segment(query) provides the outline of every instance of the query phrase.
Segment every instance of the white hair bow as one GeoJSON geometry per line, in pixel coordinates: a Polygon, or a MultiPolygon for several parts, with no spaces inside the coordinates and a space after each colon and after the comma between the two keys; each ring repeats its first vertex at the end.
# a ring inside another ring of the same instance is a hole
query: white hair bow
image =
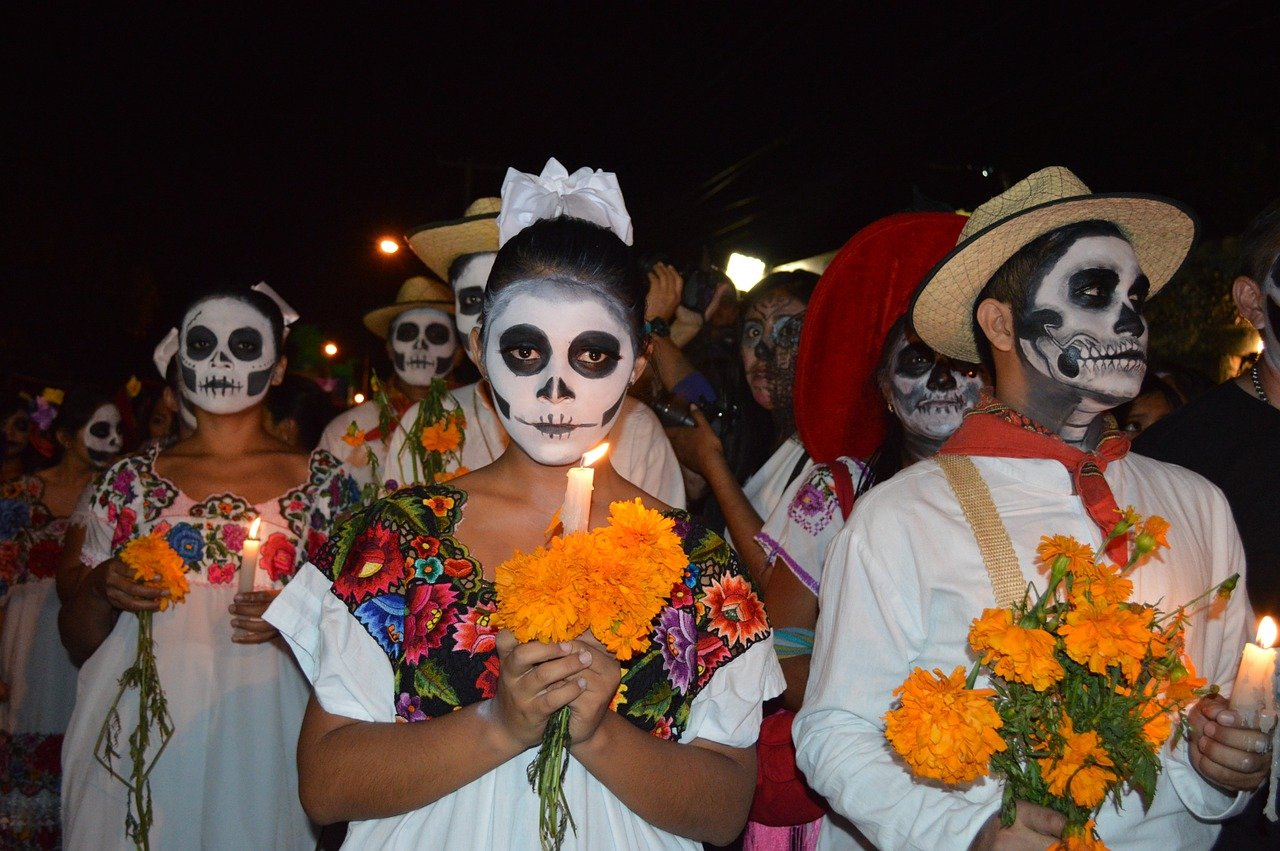
{"type": "Polygon", "coordinates": [[[153,362],[162,378],[167,378],[168,367],[173,357],[177,353],[179,342],[179,330],[175,327],[171,327],[167,333],[157,345],[153,351],[153,362]]]}
{"type": "Polygon", "coordinates": [[[509,168],[501,188],[502,206],[498,216],[499,246],[537,220],[566,215],[585,219],[608,228],[627,244],[632,244],[632,225],[615,174],[583,167],[571,174],[556,158],[549,158],[540,176],[535,176],[509,168]]]}
{"type": "Polygon", "coordinates": [[[284,327],[284,336],[287,337],[290,326],[298,320],[300,316],[274,289],[264,282],[260,282],[250,288],[266,296],[277,305],[282,315],[284,327]]]}

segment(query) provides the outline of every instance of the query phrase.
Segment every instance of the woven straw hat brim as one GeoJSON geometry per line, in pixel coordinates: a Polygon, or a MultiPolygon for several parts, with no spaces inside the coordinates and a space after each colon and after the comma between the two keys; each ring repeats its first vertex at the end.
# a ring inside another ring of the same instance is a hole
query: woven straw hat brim
{"type": "Polygon", "coordinates": [[[363,322],[366,328],[378,337],[385,339],[388,335],[390,325],[395,318],[404,312],[418,308],[427,307],[435,308],[451,316],[455,313],[455,305],[453,301],[436,301],[432,300],[397,303],[372,310],[364,315],[363,322]]]}
{"type": "Polygon", "coordinates": [[[1041,236],[1066,225],[1093,220],[1113,222],[1133,246],[1141,268],[1150,281],[1149,297],[1154,295],[1181,269],[1196,239],[1198,223],[1190,209],[1176,201],[1154,195],[1101,193],[1053,200],[1000,220],[962,240],[927,276],[912,305],[912,321],[920,338],[935,350],[950,357],[971,362],[980,360],[972,329],[973,302],[995,272],[1020,249],[1041,236]]]}
{"type": "Polygon", "coordinates": [[[406,236],[406,240],[414,252],[430,270],[442,280],[448,281],[449,269],[457,257],[480,252],[497,252],[498,246],[497,213],[467,217],[457,220],[429,224],[420,227],[406,236]]]}

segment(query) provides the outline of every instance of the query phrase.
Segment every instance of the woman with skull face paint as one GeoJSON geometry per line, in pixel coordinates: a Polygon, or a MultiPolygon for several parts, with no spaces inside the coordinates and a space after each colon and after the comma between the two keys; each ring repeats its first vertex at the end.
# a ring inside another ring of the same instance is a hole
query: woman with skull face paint
{"type": "MultiPolygon", "coordinates": [[[[313,849],[317,835],[298,803],[293,747],[306,703],[307,683],[261,614],[303,560],[323,543],[329,523],[354,503],[355,488],[334,457],[320,450],[306,455],[267,433],[261,412],[267,391],[285,372],[283,310],[273,298],[253,290],[220,292],[201,298],[187,309],[180,327],[176,356],[184,393],[194,402],[197,425],[192,435],[170,447],[128,456],[105,471],[95,486],[77,575],[64,580],[70,590],[58,620],[64,644],[81,666],[77,698],[62,750],[64,831],[67,847],[133,848],[125,833],[127,789],[95,759],[95,743],[121,673],[134,661],[139,611],[152,611],[155,653],[175,732],[149,775],[155,819],[149,835],[154,847],[313,849]],[[190,590],[183,602],[160,611],[162,591],[136,583],[118,554],[127,542],[144,535],[160,535],[185,559],[190,590]],[[238,592],[247,532],[256,517],[260,544],[253,591],[238,592]]],[[[121,729],[133,729],[137,708],[127,700],[119,703],[121,729]]]]}
{"type": "Polygon", "coordinates": [[[782,687],[762,607],[726,544],[682,511],[668,508],[621,477],[606,458],[596,464],[591,506],[592,525],[604,525],[612,501],[639,499],[673,519],[691,563],[673,594],[701,613],[684,638],[664,632],[659,622],[676,611],[676,600],[654,621],[653,654],[620,663],[589,635],[554,645],[516,642],[511,633],[487,626],[494,604],[493,570],[502,560],[542,545],[566,491],[566,470],[610,434],[629,384],[644,370],[644,278],[625,244],[606,229],[579,219],[560,217],[532,223],[501,247],[489,282],[481,325],[469,337],[512,441],[491,465],[448,483],[407,490],[360,513],[291,584],[266,614],[291,643],[316,687],[299,743],[300,789],[309,811],[320,821],[351,820],[348,848],[538,848],[538,798],[525,773],[549,716],[565,704],[572,709],[570,758],[563,785],[577,828],[565,835],[564,848],[699,849],[701,840],[728,843],[742,827],[754,774],[753,746],[762,699],[782,687]],[[735,588],[730,612],[717,595],[735,588]],[[402,512],[420,504],[410,524],[402,512]]]}
{"type": "Polygon", "coordinates": [[[51,428],[61,457],[56,464],[35,474],[8,481],[0,489],[0,575],[9,583],[0,612],[0,683],[5,699],[0,704],[0,732],[4,739],[6,775],[0,781],[9,791],[0,796],[0,847],[56,848],[60,839],[58,752],[69,720],[77,674],[57,636],[58,601],[53,582],[73,508],[94,474],[109,465],[121,451],[121,414],[105,393],[84,386],[67,391],[51,428]]]}

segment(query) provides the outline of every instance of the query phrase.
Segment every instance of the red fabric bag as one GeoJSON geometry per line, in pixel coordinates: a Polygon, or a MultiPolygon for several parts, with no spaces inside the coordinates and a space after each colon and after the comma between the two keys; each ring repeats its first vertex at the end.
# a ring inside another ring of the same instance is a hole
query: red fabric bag
{"type": "Polygon", "coordinates": [[[757,748],[757,775],[755,791],[749,814],[750,821],[774,827],[805,824],[822,816],[826,811],[826,801],[808,786],[796,764],[796,756],[791,734],[795,711],[780,709],[763,718],[757,748]]]}

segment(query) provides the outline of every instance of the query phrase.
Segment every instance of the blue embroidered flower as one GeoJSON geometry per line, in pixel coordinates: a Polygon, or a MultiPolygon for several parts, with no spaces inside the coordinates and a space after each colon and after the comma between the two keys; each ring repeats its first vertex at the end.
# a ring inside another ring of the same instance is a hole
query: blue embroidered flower
{"type": "Polygon", "coordinates": [[[698,586],[701,574],[701,567],[698,563],[691,561],[687,566],[683,579],[685,585],[690,589],[694,589],[698,586]]]}
{"type": "Polygon", "coordinates": [[[30,506],[26,501],[14,499],[0,500],[0,540],[13,540],[30,522],[30,506]]]}
{"type": "Polygon", "coordinates": [[[356,608],[353,614],[375,639],[386,653],[394,658],[400,655],[404,634],[405,602],[402,594],[385,594],[368,600],[356,608]]]}
{"type": "Polygon", "coordinates": [[[166,539],[169,544],[183,559],[190,566],[200,561],[203,556],[205,543],[202,534],[190,524],[184,523],[177,523],[169,532],[166,539]]]}
{"type": "Polygon", "coordinates": [[[427,558],[419,558],[414,561],[414,566],[416,577],[424,580],[429,583],[433,583],[437,581],[443,572],[444,568],[443,562],[437,556],[432,556],[427,558]]]}

